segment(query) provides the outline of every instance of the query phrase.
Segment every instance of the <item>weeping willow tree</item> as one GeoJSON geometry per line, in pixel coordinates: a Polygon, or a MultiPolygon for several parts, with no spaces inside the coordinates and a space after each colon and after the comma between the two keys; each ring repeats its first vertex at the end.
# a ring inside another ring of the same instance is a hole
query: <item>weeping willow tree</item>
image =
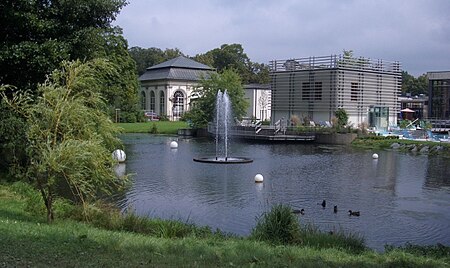
{"type": "Polygon", "coordinates": [[[25,174],[28,180],[37,187],[40,192],[47,211],[47,222],[52,222],[54,218],[53,204],[61,185],[68,186],[75,199],[85,204],[88,198],[94,197],[101,192],[108,192],[114,187],[125,182],[116,180],[113,170],[114,163],[111,156],[112,150],[121,144],[116,136],[118,130],[107,115],[107,106],[100,92],[106,86],[103,77],[110,75],[117,75],[112,65],[103,60],[94,60],[85,63],[77,62],[65,62],[60,70],[54,71],[47,79],[45,83],[39,86],[39,97],[33,100],[27,93],[16,94],[11,97],[3,94],[3,100],[26,120],[27,128],[26,132],[27,146],[26,152],[28,161],[25,174]]]}

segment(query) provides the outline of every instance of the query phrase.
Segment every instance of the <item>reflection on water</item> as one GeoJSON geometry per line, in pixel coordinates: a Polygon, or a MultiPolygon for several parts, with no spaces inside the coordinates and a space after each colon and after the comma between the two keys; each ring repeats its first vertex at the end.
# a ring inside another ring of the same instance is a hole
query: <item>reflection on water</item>
{"type": "Polygon", "coordinates": [[[348,147],[318,146],[307,144],[257,144],[232,142],[230,150],[233,156],[243,156],[252,158],[254,163],[242,165],[217,165],[193,162],[193,158],[215,155],[213,141],[202,139],[178,139],[178,150],[169,149],[173,138],[139,134],[126,134],[121,137],[126,146],[127,162],[127,173],[134,173],[132,188],[117,201],[122,208],[133,206],[138,214],[185,221],[208,226],[241,235],[248,235],[256,223],[256,218],[273,205],[279,203],[288,204],[295,208],[304,208],[306,213],[299,217],[302,223],[312,223],[323,230],[342,229],[364,235],[367,245],[381,251],[385,244],[403,245],[407,241],[420,244],[450,243],[450,212],[449,159],[439,157],[415,156],[389,151],[380,151],[378,160],[372,159],[372,152],[355,151],[348,147]],[[258,173],[264,174],[264,184],[254,184],[254,176],[258,173]],[[348,209],[362,212],[360,217],[348,217],[348,209]],[[324,210],[319,204],[325,198],[328,205],[324,210]],[[338,205],[338,214],[333,213],[333,205],[338,205]]]}

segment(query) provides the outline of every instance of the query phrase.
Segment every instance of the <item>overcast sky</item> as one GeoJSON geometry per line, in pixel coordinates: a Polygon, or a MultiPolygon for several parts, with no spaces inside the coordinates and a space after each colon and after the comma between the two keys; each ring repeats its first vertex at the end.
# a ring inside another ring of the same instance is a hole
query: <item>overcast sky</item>
{"type": "Polygon", "coordinates": [[[122,28],[130,47],[137,46],[144,48],[156,47],[162,49],[177,48],[190,57],[217,48],[224,44],[240,43],[251,61],[268,64],[270,60],[341,54],[343,50],[353,50],[355,56],[360,56],[391,61],[400,61],[404,70],[415,76],[431,71],[450,70],[450,0],[169,0],[129,0],[129,4],[119,14],[115,23],[122,28]]]}

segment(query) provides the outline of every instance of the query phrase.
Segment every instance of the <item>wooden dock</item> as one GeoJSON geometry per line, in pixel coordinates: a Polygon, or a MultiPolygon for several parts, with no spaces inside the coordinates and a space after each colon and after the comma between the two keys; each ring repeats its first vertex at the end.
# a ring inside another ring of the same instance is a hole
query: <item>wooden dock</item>
{"type": "Polygon", "coordinates": [[[280,134],[272,135],[257,134],[253,133],[234,133],[233,132],[232,137],[243,139],[252,140],[269,141],[280,142],[305,142],[314,141],[315,139],[315,135],[308,134],[302,135],[284,135],[280,134]]]}
{"type": "MultiPolygon", "coordinates": [[[[254,127],[242,126],[235,126],[230,129],[229,133],[228,133],[230,137],[235,138],[249,140],[265,141],[282,142],[311,142],[315,140],[315,133],[295,133],[288,131],[283,131],[285,132],[278,131],[273,127],[266,126],[258,130],[254,127]]],[[[214,128],[209,128],[208,131],[211,136],[215,136],[214,128]]]]}

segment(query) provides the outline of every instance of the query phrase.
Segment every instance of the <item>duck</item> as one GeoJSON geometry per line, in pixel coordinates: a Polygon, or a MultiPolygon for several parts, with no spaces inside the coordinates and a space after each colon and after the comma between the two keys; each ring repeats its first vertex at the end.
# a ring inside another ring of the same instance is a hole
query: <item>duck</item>
{"type": "Polygon", "coordinates": [[[303,208],[299,210],[298,209],[294,209],[292,212],[292,213],[297,214],[299,214],[304,215],[305,211],[303,208]]]}
{"type": "Polygon", "coordinates": [[[352,216],[360,216],[360,212],[359,211],[355,211],[349,210],[349,215],[352,216]]]}
{"type": "Polygon", "coordinates": [[[334,213],[337,213],[338,209],[336,204],[334,207],[334,211],[333,209],[334,213]]]}
{"type": "Polygon", "coordinates": [[[321,204],[324,209],[326,206],[326,200],[323,200],[321,204]]]}

